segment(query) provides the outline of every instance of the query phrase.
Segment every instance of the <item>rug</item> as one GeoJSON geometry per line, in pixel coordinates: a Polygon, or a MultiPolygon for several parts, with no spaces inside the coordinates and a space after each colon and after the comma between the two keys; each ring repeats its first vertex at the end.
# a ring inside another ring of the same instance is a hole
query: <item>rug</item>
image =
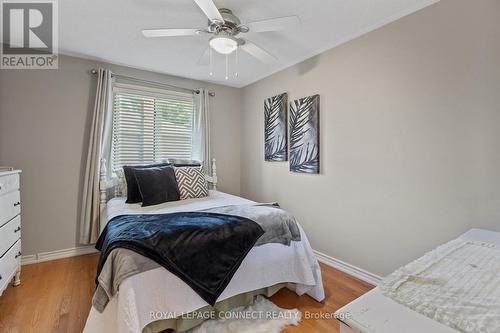
{"type": "Polygon", "coordinates": [[[282,309],[264,297],[258,295],[255,300],[254,304],[245,307],[241,307],[225,312],[218,314],[217,319],[209,320],[187,332],[191,333],[280,333],[286,326],[293,325],[298,325],[301,319],[301,312],[296,309],[282,309]]]}

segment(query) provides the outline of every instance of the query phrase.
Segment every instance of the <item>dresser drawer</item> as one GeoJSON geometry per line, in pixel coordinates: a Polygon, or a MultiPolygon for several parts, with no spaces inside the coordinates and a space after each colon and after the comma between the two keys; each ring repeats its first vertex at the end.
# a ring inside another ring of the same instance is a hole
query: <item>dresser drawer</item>
{"type": "Polygon", "coordinates": [[[12,191],[19,190],[20,186],[20,183],[19,178],[20,180],[19,174],[10,174],[12,175],[1,176],[0,179],[0,196],[4,194],[12,191]]]}
{"type": "Polygon", "coordinates": [[[17,270],[19,266],[21,258],[21,240],[18,240],[4,255],[0,260],[0,273],[1,277],[0,282],[0,293],[10,281],[13,275],[17,270]]]}
{"type": "Polygon", "coordinates": [[[21,217],[17,216],[6,224],[0,227],[0,257],[2,257],[13,244],[20,238],[21,232],[21,217]]]}
{"type": "Polygon", "coordinates": [[[21,209],[20,198],[20,191],[11,192],[0,196],[0,227],[16,216],[20,214],[21,209]]]}

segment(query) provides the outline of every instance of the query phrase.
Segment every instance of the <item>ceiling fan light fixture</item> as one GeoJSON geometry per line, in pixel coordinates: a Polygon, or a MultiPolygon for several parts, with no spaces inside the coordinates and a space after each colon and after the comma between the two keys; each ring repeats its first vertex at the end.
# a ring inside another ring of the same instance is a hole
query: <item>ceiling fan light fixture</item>
{"type": "Polygon", "coordinates": [[[210,47],[219,53],[226,55],[230,54],[236,50],[238,46],[238,44],[237,40],[233,37],[229,35],[225,35],[219,34],[220,35],[216,35],[210,39],[209,43],[210,47]]]}

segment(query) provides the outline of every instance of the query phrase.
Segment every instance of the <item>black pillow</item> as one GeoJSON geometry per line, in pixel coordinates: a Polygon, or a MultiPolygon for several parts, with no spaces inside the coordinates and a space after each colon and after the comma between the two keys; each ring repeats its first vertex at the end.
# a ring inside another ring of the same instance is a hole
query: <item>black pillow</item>
{"type": "Polygon", "coordinates": [[[180,194],[177,183],[173,166],[163,166],[165,167],[139,168],[134,170],[135,175],[142,199],[142,206],[144,207],[158,204],[170,201],[175,201],[180,200],[180,194]]]}
{"type": "Polygon", "coordinates": [[[138,203],[142,201],[142,198],[139,190],[134,171],[137,169],[143,169],[147,168],[158,167],[169,166],[171,163],[161,163],[159,164],[146,165],[138,166],[123,166],[124,174],[127,186],[127,198],[126,203],[138,203]]]}

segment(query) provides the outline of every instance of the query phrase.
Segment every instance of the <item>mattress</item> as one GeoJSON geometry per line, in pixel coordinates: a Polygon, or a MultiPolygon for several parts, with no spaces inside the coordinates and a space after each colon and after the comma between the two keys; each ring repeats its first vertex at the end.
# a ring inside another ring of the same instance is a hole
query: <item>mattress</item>
{"type": "MultiPolygon", "coordinates": [[[[134,333],[139,332],[150,323],[167,315],[175,317],[192,312],[207,305],[192,289],[179,278],[162,267],[127,278],[122,282],[118,294],[110,300],[103,313],[91,309],[84,331],[88,333],[106,332],[111,333],[134,333]]],[[[307,294],[319,301],[324,300],[324,292],[319,265],[313,253],[305,233],[299,224],[301,235],[301,242],[292,242],[290,246],[272,243],[253,248],[247,255],[231,281],[217,301],[221,301],[236,295],[282,283],[293,283],[295,291],[298,295],[307,294]]],[[[216,191],[210,191],[209,196],[205,198],[184,200],[146,207],[142,207],[138,204],[125,204],[125,198],[115,198],[109,201],[107,208],[108,221],[117,215],[134,214],[152,214],[202,210],[208,208],[255,203],[247,199],[216,191]]]]}
{"type": "MultiPolygon", "coordinates": [[[[345,325],[342,332],[383,333],[419,333],[423,332],[430,333],[457,333],[457,331],[408,308],[383,295],[378,287],[338,310],[336,313],[344,316],[342,321],[345,325]]],[[[466,240],[486,242],[500,246],[500,233],[496,232],[479,229],[472,229],[459,237],[466,240]]]]}

